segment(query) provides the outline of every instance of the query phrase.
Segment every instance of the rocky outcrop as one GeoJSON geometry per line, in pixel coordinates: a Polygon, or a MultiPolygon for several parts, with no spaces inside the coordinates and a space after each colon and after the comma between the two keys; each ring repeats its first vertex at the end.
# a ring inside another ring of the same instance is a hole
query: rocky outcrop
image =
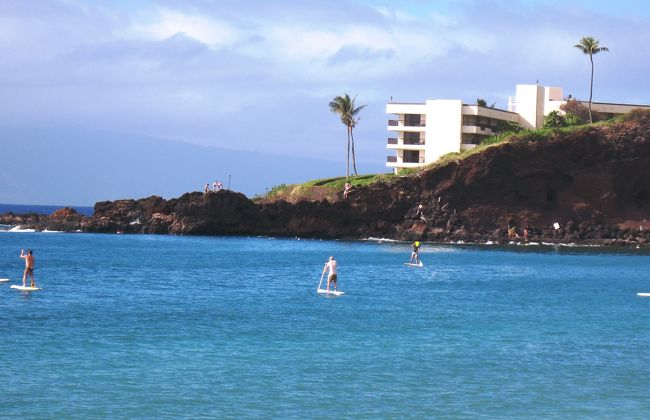
{"type": "Polygon", "coordinates": [[[90,232],[153,233],[162,234],[219,235],[254,234],[259,212],[254,203],[240,193],[223,190],[215,193],[188,193],[176,199],[168,200],[155,196],[139,200],[121,200],[113,202],[100,202],[95,205],[93,216],[82,223],[82,230],[90,232]]]}
{"type": "Polygon", "coordinates": [[[412,175],[353,189],[348,199],[254,202],[241,194],[224,190],[214,193],[189,193],[169,201],[155,196],[139,200],[123,200],[96,203],[93,217],[85,218],[70,209],[62,210],[48,217],[4,215],[0,223],[15,224],[92,232],[107,232],[212,235],[260,235],[332,238],[359,238],[373,236],[409,240],[488,242],[522,241],[525,228],[528,241],[642,244],[650,241],[650,142],[650,112],[635,112],[624,122],[607,126],[594,126],[568,133],[559,131],[543,138],[531,134],[459,160],[412,175]]]}
{"type": "Polygon", "coordinates": [[[76,231],[81,229],[81,224],[85,217],[72,208],[66,207],[55,212],[48,216],[34,213],[24,214],[19,215],[12,212],[0,215],[0,225],[14,226],[18,226],[24,229],[34,229],[40,231],[46,230],[61,231],[76,231]]]}

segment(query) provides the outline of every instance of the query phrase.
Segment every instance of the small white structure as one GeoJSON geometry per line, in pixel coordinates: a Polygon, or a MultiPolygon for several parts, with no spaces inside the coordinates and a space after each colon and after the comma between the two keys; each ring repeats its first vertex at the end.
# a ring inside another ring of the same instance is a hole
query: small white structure
{"type": "MultiPolygon", "coordinates": [[[[391,102],[387,104],[386,112],[395,116],[388,121],[388,130],[394,132],[394,136],[388,138],[387,149],[394,150],[395,154],[387,157],[387,167],[393,168],[396,173],[405,168],[413,168],[432,163],[445,154],[473,148],[489,136],[497,133],[509,122],[517,123],[525,128],[542,128],[544,117],[552,111],[558,110],[567,100],[563,98],[562,88],[536,85],[516,85],[516,97],[509,97],[508,110],[463,104],[461,100],[428,100],[424,103],[399,103],[391,102]]],[[[613,104],[592,102],[592,110],[610,116],[626,113],[636,108],[650,108],[646,105],[613,104]]],[[[584,106],[588,102],[580,101],[584,106]]]]}

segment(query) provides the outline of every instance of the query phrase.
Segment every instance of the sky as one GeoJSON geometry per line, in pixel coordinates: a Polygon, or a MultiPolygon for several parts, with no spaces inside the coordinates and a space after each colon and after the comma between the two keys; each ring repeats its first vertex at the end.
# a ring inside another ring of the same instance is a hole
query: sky
{"type": "Polygon", "coordinates": [[[428,99],[460,99],[473,104],[480,97],[502,109],[518,83],[536,83],[563,87],[565,93],[584,100],[589,96],[589,59],[573,46],[584,36],[593,36],[611,51],[595,56],[594,102],[650,103],[650,53],[650,3],[646,1],[566,0],[401,0],[314,0],[292,1],[250,0],[0,0],[0,126],[74,127],[144,135],[205,146],[340,161],[345,157],[346,130],[327,105],[333,97],[347,92],[365,106],[355,134],[359,162],[385,162],[387,138],[385,104],[391,96],[396,101],[422,102],[428,99]]]}

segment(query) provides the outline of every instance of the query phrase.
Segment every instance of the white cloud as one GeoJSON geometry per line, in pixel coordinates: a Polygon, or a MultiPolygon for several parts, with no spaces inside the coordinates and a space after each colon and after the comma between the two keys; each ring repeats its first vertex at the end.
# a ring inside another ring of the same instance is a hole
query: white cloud
{"type": "Polygon", "coordinates": [[[139,16],[141,21],[134,23],[133,27],[126,31],[126,36],[141,37],[146,39],[161,40],[169,38],[177,34],[181,33],[212,47],[231,45],[239,39],[241,34],[235,27],[228,23],[217,20],[206,16],[196,15],[191,15],[180,12],[167,9],[158,9],[153,12],[149,11],[146,18],[139,16]]]}
{"type": "Polygon", "coordinates": [[[391,9],[382,6],[375,9],[379,13],[386,18],[393,19],[403,22],[409,22],[416,21],[418,18],[402,10],[398,9],[391,9]]]}

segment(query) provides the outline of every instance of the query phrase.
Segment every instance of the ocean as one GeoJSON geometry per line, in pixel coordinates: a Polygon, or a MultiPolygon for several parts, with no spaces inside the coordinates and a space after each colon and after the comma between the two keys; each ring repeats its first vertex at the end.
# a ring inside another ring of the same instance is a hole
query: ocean
{"type": "Polygon", "coordinates": [[[17,285],[22,274],[21,247],[34,249],[37,285],[44,290],[27,294],[0,283],[0,418],[296,418],[646,418],[650,409],[650,299],[638,298],[635,293],[650,290],[650,255],[641,250],[613,251],[599,248],[452,246],[422,245],[423,268],[406,267],[410,251],[407,243],[330,241],[241,237],[203,237],[1,232],[0,237],[0,275],[17,285]],[[341,297],[328,298],[315,293],[325,261],[331,254],[338,260],[341,297]]]}
{"type": "Polygon", "coordinates": [[[89,206],[76,206],[42,205],[9,204],[0,203],[0,214],[11,212],[18,214],[24,214],[33,213],[45,215],[49,215],[56,211],[65,207],[71,207],[81,214],[88,216],[90,216],[94,213],[94,208],[89,206]]]}

